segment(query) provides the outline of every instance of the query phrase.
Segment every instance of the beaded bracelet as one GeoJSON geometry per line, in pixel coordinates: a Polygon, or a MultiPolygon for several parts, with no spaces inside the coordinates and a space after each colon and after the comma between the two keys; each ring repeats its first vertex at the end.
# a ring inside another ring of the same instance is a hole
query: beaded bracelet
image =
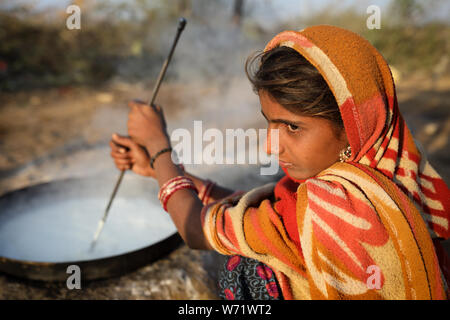
{"type": "Polygon", "coordinates": [[[165,148],[159,151],[152,157],[151,157],[150,161],[150,165],[153,170],[154,168],[154,163],[157,158],[158,157],[162,154],[166,152],[171,152],[172,150],[172,148],[170,147],[166,147],[168,148],[165,148]]]}
{"type": "Polygon", "coordinates": [[[197,192],[195,185],[191,179],[184,176],[178,176],[171,179],[164,184],[161,188],[158,194],[158,197],[165,211],[167,212],[167,204],[171,196],[177,191],[183,189],[191,189],[197,192]]]}
{"type": "Polygon", "coordinates": [[[216,183],[213,182],[209,180],[207,180],[201,187],[199,191],[198,196],[201,201],[204,205],[207,205],[209,202],[211,198],[210,197],[211,192],[216,183]]]}

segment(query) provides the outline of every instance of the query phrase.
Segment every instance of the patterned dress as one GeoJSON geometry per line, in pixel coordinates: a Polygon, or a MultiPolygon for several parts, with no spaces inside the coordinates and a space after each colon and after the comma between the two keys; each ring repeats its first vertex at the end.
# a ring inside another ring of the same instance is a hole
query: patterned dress
{"type": "Polygon", "coordinates": [[[256,260],[238,255],[233,255],[228,258],[220,272],[219,279],[220,298],[228,300],[279,300],[283,299],[279,285],[271,268],[264,264],[256,260]]]}

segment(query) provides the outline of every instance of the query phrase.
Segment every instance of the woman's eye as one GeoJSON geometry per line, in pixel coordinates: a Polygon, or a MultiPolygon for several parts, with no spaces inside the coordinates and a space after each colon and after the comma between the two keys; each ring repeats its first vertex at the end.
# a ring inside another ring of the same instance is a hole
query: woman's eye
{"type": "Polygon", "coordinates": [[[288,130],[291,132],[298,132],[299,128],[298,126],[291,124],[286,125],[288,126],[288,130]]]}

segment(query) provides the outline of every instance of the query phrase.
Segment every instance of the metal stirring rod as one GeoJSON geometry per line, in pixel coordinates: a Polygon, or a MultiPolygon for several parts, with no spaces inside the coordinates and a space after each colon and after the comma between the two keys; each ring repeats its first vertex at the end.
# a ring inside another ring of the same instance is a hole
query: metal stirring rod
{"type": "MultiPolygon", "coordinates": [[[[178,22],[178,26],[176,35],[173,42],[171,49],[163,65],[155,85],[152,93],[152,97],[148,105],[153,106],[154,101],[159,90],[159,88],[164,77],[169,63],[174,52],[176,45],[181,34],[187,22],[185,18],[180,18],[178,22]]],[[[97,241],[102,231],[108,215],[111,206],[122,180],[126,170],[122,170],[119,176],[108,203],[103,216],[99,223],[90,248],[90,252],[94,248],[97,241]]]]}
{"type": "Polygon", "coordinates": [[[101,220],[99,222],[96,232],[94,236],[93,241],[91,244],[91,250],[93,249],[98,238],[103,228],[112,203],[122,180],[125,172],[125,170],[122,170],[116,183],[111,196],[108,203],[103,216],[101,220]]]}

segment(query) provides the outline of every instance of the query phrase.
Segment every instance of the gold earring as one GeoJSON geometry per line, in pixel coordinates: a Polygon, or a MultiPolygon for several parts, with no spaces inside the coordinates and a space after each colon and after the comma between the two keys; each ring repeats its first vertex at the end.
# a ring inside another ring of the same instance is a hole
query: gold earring
{"type": "Polygon", "coordinates": [[[344,162],[348,160],[350,158],[351,154],[351,147],[349,146],[346,148],[341,150],[339,156],[339,160],[340,162],[344,162]]]}

